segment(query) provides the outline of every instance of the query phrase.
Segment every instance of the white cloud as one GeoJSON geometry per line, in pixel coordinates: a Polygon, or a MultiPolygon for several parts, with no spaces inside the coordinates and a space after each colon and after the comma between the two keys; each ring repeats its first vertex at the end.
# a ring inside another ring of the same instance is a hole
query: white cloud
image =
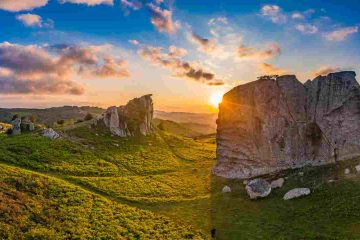
{"type": "Polygon", "coordinates": [[[318,32],[318,28],[316,26],[309,24],[298,24],[297,26],[296,24],[296,29],[302,33],[305,34],[314,34],[318,32]]]}
{"type": "Polygon", "coordinates": [[[175,34],[177,30],[180,26],[180,23],[177,21],[174,22],[172,18],[172,12],[171,10],[163,9],[156,5],[152,3],[151,3],[147,5],[150,11],[151,15],[151,22],[156,28],[159,32],[165,32],[169,34],[175,34]]]}
{"type": "Polygon", "coordinates": [[[21,11],[30,10],[41,7],[45,6],[48,2],[48,0],[0,0],[0,9],[8,11],[15,12],[21,11]]]}
{"type": "Polygon", "coordinates": [[[351,27],[346,27],[338,29],[334,31],[330,32],[326,34],[325,33],[325,38],[329,41],[342,41],[344,40],[350,35],[358,32],[358,26],[355,26],[351,27]]]}
{"type": "Polygon", "coordinates": [[[281,8],[277,5],[266,5],[262,7],[261,12],[262,16],[269,18],[272,22],[278,24],[282,24],[287,22],[287,16],[283,13],[281,8]]]}
{"type": "Polygon", "coordinates": [[[297,13],[293,13],[292,16],[293,19],[304,19],[305,18],[303,14],[296,12],[297,13]]]}
{"type": "Polygon", "coordinates": [[[20,14],[16,16],[16,19],[23,23],[24,25],[29,26],[37,26],[41,27],[42,25],[42,20],[41,16],[34,14],[20,14]]]}
{"type": "Polygon", "coordinates": [[[89,6],[101,5],[102,4],[113,5],[113,0],[58,0],[62,3],[70,3],[81,4],[85,4],[89,6]]]}

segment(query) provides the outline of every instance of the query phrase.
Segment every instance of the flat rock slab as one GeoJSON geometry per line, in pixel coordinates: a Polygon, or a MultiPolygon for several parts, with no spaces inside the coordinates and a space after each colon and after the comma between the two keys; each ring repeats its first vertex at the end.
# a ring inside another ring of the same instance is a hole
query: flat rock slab
{"type": "Polygon", "coordinates": [[[284,178],[279,178],[279,179],[272,181],[271,184],[270,183],[272,189],[281,188],[283,185],[285,181],[284,178]]]}
{"type": "Polygon", "coordinates": [[[247,184],[245,188],[251,200],[252,199],[263,198],[268,196],[271,192],[271,185],[266,180],[259,178],[252,180],[247,184]]]}
{"type": "Polygon", "coordinates": [[[296,188],[294,189],[293,189],[289,191],[284,195],[283,199],[285,200],[289,200],[303,196],[309,195],[311,192],[309,188],[296,188]]]}

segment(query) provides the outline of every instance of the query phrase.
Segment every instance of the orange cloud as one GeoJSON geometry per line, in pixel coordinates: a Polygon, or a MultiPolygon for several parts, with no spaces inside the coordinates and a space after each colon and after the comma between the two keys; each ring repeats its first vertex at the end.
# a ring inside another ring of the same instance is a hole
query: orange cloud
{"type": "Polygon", "coordinates": [[[358,26],[353,26],[355,27],[349,27],[341,28],[332,32],[325,34],[325,38],[329,41],[342,41],[346,39],[350,35],[358,32],[358,26]]]}
{"type": "Polygon", "coordinates": [[[85,4],[89,6],[93,6],[102,4],[113,5],[113,0],[60,0],[61,3],[70,3],[81,4],[85,4]]]}
{"type": "Polygon", "coordinates": [[[244,60],[261,60],[270,58],[275,57],[275,56],[280,54],[281,53],[281,49],[279,45],[277,44],[269,44],[266,50],[257,50],[256,48],[250,47],[240,46],[237,50],[237,57],[244,60]]]}
{"type": "Polygon", "coordinates": [[[41,7],[45,6],[48,2],[48,0],[35,0],[37,1],[31,0],[1,0],[0,3],[0,9],[8,11],[15,12],[21,11],[30,10],[41,7]]]}
{"type": "Polygon", "coordinates": [[[179,22],[174,22],[172,18],[172,12],[171,10],[163,9],[156,5],[152,3],[151,3],[147,5],[151,15],[151,22],[156,28],[159,32],[165,32],[169,34],[175,34],[177,30],[180,26],[179,22]]]}
{"type": "Polygon", "coordinates": [[[210,86],[219,85],[224,85],[223,81],[216,79],[214,74],[210,72],[206,71],[201,68],[194,66],[188,62],[182,60],[179,55],[174,55],[171,49],[175,48],[171,47],[169,53],[163,52],[161,48],[153,47],[144,47],[139,50],[139,55],[143,58],[150,62],[150,63],[155,65],[159,65],[168,69],[172,71],[175,76],[182,77],[206,84],[210,86]]]}
{"type": "Polygon", "coordinates": [[[198,46],[200,51],[204,52],[209,54],[214,52],[217,48],[215,42],[209,39],[201,37],[201,36],[194,33],[191,33],[189,36],[190,41],[194,43],[198,46]]]}
{"type": "Polygon", "coordinates": [[[311,74],[315,77],[322,75],[329,75],[327,74],[339,71],[339,68],[332,67],[328,66],[324,66],[320,68],[319,69],[312,72],[311,74]]]}
{"type": "Polygon", "coordinates": [[[265,63],[261,63],[260,65],[259,63],[259,68],[262,73],[268,75],[284,75],[288,73],[288,70],[276,67],[270,64],[265,63]]]}
{"type": "Polygon", "coordinates": [[[106,78],[110,77],[117,78],[130,76],[125,66],[124,61],[116,59],[110,55],[103,57],[100,53],[101,47],[97,46],[82,47],[78,46],[57,45],[44,48],[36,45],[23,45],[13,44],[5,42],[0,45],[0,69],[2,69],[0,77],[0,85],[1,93],[7,93],[11,94],[16,93],[53,94],[82,94],[84,91],[84,87],[72,80],[77,77],[86,77],[90,76],[100,78],[106,78]]]}

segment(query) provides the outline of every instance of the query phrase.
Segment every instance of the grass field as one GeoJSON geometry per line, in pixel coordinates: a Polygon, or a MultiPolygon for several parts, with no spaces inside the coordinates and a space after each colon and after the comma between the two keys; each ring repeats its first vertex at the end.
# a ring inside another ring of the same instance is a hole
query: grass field
{"type": "Polygon", "coordinates": [[[256,201],[250,201],[245,193],[242,181],[219,178],[211,175],[211,170],[215,160],[215,143],[213,138],[200,138],[196,140],[159,130],[154,135],[142,138],[130,138],[126,139],[114,137],[98,128],[90,128],[86,123],[73,127],[62,128],[64,138],[53,141],[44,138],[37,132],[10,137],[0,134],[0,170],[1,188],[0,215],[0,239],[186,239],[209,239],[211,227],[217,228],[217,239],[360,239],[360,174],[355,174],[354,167],[360,160],[347,161],[337,165],[281,172],[278,176],[266,176],[271,179],[282,175],[288,177],[283,188],[275,191],[267,198],[256,201]],[[286,202],[282,200],[283,193],[294,187],[310,187],[313,193],[309,196],[286,202]],[[225,194],[220,191],[225,184],[232,188],[232,193],[225,194]],[[348,175],[343,174],[345,167],[351,167],[352,173],[348,175]],[[299,176],[298,171],[303,171],[305,176],[299,176]],[[336,179],[332,184],[327,182],[331,179],[336,179]]]}

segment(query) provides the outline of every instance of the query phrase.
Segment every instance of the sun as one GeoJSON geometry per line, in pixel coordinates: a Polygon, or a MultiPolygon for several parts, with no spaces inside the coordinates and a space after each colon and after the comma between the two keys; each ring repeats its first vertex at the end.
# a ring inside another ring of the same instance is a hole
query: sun
{"type": "Polygon", "coordinates": [[[222,102],[222,97],[223,99],[224,92],[218,91],[216,92],[214,92],[210,95],[209,102],[211,105],[217,108],[220,103],[222,102]]]}

